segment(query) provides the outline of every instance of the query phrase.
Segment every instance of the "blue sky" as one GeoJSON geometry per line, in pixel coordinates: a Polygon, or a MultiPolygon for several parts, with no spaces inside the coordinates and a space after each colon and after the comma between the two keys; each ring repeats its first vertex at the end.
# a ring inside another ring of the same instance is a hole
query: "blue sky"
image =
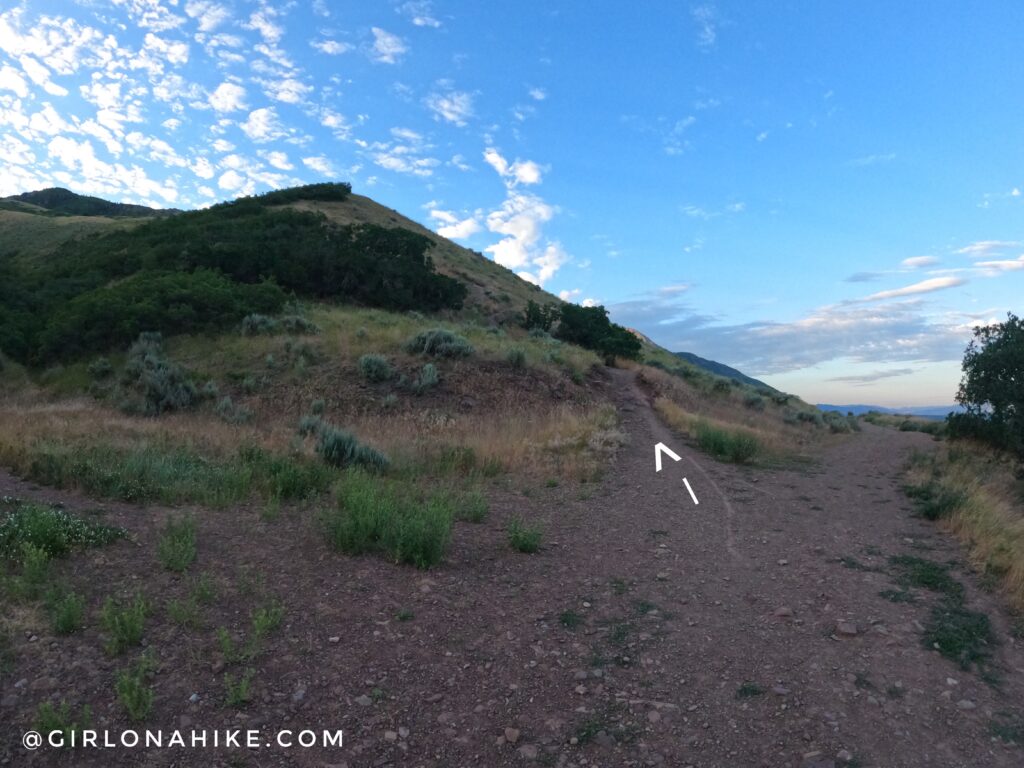
{"type": "Polygon", "coordinates": [[[721,360],[813,401],[911,405],[951,403],[971,326],[1020,312],[1024,286],[1024,99],[1019,33],[1024,26],[1024,5],[1017,2],[956,3],[606,2],[383,2],[203,0],[40,0],[0,11],[0,195],[57,185],[110,199],[188,208],[279,186],[338,179],[575,301],[602,302],[618,322],[637,328],[665,346],[721,360]]]}

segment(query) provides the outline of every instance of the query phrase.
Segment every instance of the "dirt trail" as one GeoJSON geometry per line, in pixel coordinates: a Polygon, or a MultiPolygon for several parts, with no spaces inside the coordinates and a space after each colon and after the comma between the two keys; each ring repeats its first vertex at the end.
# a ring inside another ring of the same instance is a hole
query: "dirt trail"
{"type": "MultiPolygon", "coordinates": [[[[225,589],[239,581],[238,562],[266,574],[266,583],[217,604],[200,630],[181,630],[157,617],[146,637],[161,659],[152,725],[172,727],[342,728],[346,732],[343,750],[262,750],[242,756],[247,765],[374,766],[839,766],[848,755],[859,766],[1020,766],[1024,753],[991,737],[989,726],[1024,703],[1024,654],[1008,632],[995,599],[979,591],[964,566],[960,545],[915,517],[898,481],[907,453],[934,445],[926,435],[871,428],[836,443],[811,469],[771,471],[720,464],[694,452],[660,422],[629,372],[615,371],[610,382],[629,438],[603,484],[583,493],[577,488],[512,489],[495,499],[485,525],[459,524],[447,564],[426,574],[368,558],[343,558],[327,553],[310,523],[311,509],[263,522],[250,510],[202,513],[199,562],[225,589]],[[990,614],[1002,643],[995,652],[998,686],[922,647],[920,627],[935,599],[923,591],[915,604],[888,602],[878,593],[896,584],[887,559],[901,553],[962,564],[953,573],[967,586],[969,607],[990,614]],[[262,590],[280,596],[287,609],[286,625],[256,664],[255,701],[240,715],[224,707],[214,630],[220,624],[240,627],[262,590]],[[532,557],[510,552],[503,531],[511,515],[544,521],[545,548],[532,557]],[[654,443],[664,442],[683,458],[654,474],[654,443]],[[681,481],[685,475],[701,501],[695,507],[681,481]]],[[[117,664],[103,657],[99,632],[91,628],[67,640],[18,641],[14,670],[0,678],[0,759],[27,765],[54,765],[52,753],[26,756],[16,745],[39,701],[54,696],[93,704],[95,726],[126,727],[111,693],[117,664]]],[[[136,540],[79,556],[67,575],[96,586],[93,608],[113,585],[136,585],[135,575],[154,571],[155,534],[165,510],[104,505],[136,540]]],[[[226,765],[239,754],[165,750],[153,753],[79,753],[74,765],[226,765]]],[[[149,594],[184,595],[184,581],[161,573],[144,580],[149,594]]],[[[0,493],[55,499],[55,494],[0,475],[0,493]]],[[[64,494],[71,507],[88,503],[64,494]]]]}

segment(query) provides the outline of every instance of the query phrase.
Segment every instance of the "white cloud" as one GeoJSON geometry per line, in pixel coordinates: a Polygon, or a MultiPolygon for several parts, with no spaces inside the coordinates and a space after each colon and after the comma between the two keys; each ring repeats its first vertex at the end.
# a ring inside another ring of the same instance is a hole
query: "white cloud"
{"type": "Polygon", "coordinates": [[[586,298],[580,303],[584,307],[594,307],[600,305],[599,299],[593,298],[586,298]]]}
{"type": "Polygon", "coordinates": [[[518,184],[529,185],[539,184],[542,180],[542,169],[535,161],[523,161],[518,159],[510,164],[495,148],[487,148],[484,153],[484,159],[511,187],[518,184]]]}
{"type": "Polygon", "coordinates": [[[891,162],[896,159],[896,153],[888,153],[884,154],[874,154],[861,157],[851,160],[850,165],[862,167],[886,163],[891,162]]]}
{"type": "Polygon", "coordinates": [[[1023,244],[1018,241],[985,240],[975,242],[955,251],[958,254],[966,255],[972,258],[983,258],[1007,250],[1019,247],[1023,244]]]}
{"type": "Polygon", "coordinates": [[[878,292],[856,301],[869,302],[928,293],[965,284],[966,280],[962,278],[950,277],[943,277],[939,278],[933,278],[900,288],[878,292]]]}
{"type": "Polygon", "coordinates": [[[697,43],[700,48],[706,50],[714,47],[717,40],[717,29],[718,15],[716,9],[711,4],[705,4],[692,9],[691,14],[694,21],[698,29],[698,38],[697,43]]]}
{"type": "Polygon", "coordinates": [[[758,133],[756,137],[756,142],[760,143],[764,142],[769,136],[769,131],[763,131],[758,133]]]}
{"type": "Polygon", "coordinates": [[[229,191],[236,191],[242,188],[247,180],[235,170],[227,170],[218,180],[218,186],[222,189],[229,191]]]}
{"type": "Polygon", "coordinates": [[[199,30],[203,32],[210,32],[231,18],[231,13],[226,7],[207,0],[189,0],[185,5],[185,12],[191,18],[198,20],[199,30]]]}
{"type": "Polygon", "coordinates": [[[209,104],[218,112],[229,112],[243,109],[247,106],[245,101],[246,91],[244,87],[232,82],[223,82],[211,93],[208,99],[209,104]]]}
{"type": "Polygon", "coordinates": [[[45,67],[29,55],[23,55],[18,59],[24,71],[33,82],[43,88],[48,94],[59,96],[65,96],[69,93],[67,89],[51,82],[51,71],[45,67]]]}
{"type": "Polygon", "coordinates": [[[302,102],[306,94],[313,90],[312,86],[307,85],[293,78],[286,78],[281,80],[268,82],[263,83],[266,95],[275,100],[287,103],[296,104],[302,102]]]}
{"type": "Polygon", "coordinates": [[[529,92],[530,97],[538,101],[542,101],[547,98],[547,94],[544,88],[531,88],[529,92]]]}
{"type": "Polygon", "coordinates": [[[276,10],[268,6],[264,5],[258,10],[253,12],[250,16],[249,21],[241,26],[247,29],[258,31],[265,41],[272,44],[278,42],[283,34],[283,28],[272,20],[279,14],[276,10]]]}
{"type": "Polygon", "coordinates": [[[205,180],[211,179],[216,174],[213,166],[207,158],[199,158],[193,162],[191,169],[196,176],[205,180]]]}
{"type": "Polygon", "coordinates": [[[452,212],[438,209],[432,209],[429,216],[442,225],[435,230],[439,235],[451,239],[465,239],[480,231],[481,226],[476,216],[470,216],[461,220],[452,212]]]}
{"type": "Polygon", "coordinates": [[[28,86],[21,74],[14,68],[8,65],[4,65],[0,70],[0,90],[5,90],[12,91],[21,98],[28,97],[28,86]]]}
{"type": "Polygon", "coordinates": [[[313,48],[325,54],[332,55],[337,55],[345,53],[351,50],[353,46],[347,43],[334,40],[316,40],[309,43],[313,48]]]}
{"type": "Polygon", "coordinates": [[[176,28],[184,23],[185,19],[172,13],[160,0],[112,0],[113,4],[117,6],[125,7],[130,18],[137,23],[139,27],[162,31],[176,28]]]}
{"type": "Polygon", "coordinates": [[[425,99],[425,104],[434,114],[435,119],[443,120],[461,127],[466,125],[466,121],[473,116],[473,96],[467,92],[450,90],[446,92],[434,92],[425,99]]]}
{"type": "Polygon", "coordinates": [[[211,144],[215,151],[222,152],[229,152],[235,149],[235,145],[232,143],[224,139],[217,139],[211,144]]]}
{"type": "Polygon", "coordinates": [[[1006,272],[1024,270],[1024,254],[1016,259],[1008,260],[997,260],[977,262],[976,266],[982,269],[987,276],[994,276],[1006,272]]]}
{"type": "Polygon", "coordinates": [[[312,170],[322,174],[330,176],[335,173],[333,167],[328,158],[321,156],[310,157],[302,158],[302,163],[312,170]]]}
{"type": "Polygon", "coordinates": [[[290,162],[286,153],[279,151],[271,151],[265,154],[265,158],[270,165],[281,170],[292,170],[295,166],[290,162]]]}
{"type": "Polygon", "coordinates": [[[374,42],[370,54],[371,59],[381,63],[396,64],[401,57],[408,52],[408,48],[401,38],[378,27],[372,27],[374,42]]]}
{"type": "Polygon", "coordinates": [[[416,26],[438,28],[442,26],[441,22],[433,16],[432,3],[427,0],[414,0],[401,5],[395,10],[403,15],[416,26]]]}
{"type": "Polygon", "coordinates": [[[268,107],[255,110],[249,113],[248,119],[240,125],[243,131],[252,141],[260,143],[267,142],[285,136],[287,133],[281,124],[273,107],[268,107]]]}
{"type": "Polygon", "coordinates": [[[901,262],[901,266],[911,269],[916,269],[934,265],[940,262],[938,259],[932,256],[919,256],[905,259],[901,262]]]}

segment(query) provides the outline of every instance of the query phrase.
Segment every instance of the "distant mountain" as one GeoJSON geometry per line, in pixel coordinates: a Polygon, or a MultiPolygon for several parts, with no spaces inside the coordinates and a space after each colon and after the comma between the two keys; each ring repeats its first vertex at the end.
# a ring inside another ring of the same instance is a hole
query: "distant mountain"
{"type": "Polygon", "coordinates": [[[111,202],[100,198],[78,194],[63,188],[50,188],[41,190],[19,194],[0,199],[0,202],[14,203],[13,209],[33,212],[31,205],[56,215],[93,216],[135,218],[173,215],[182,212],[177,209],[156,209],[140,205],[111,202]],[[17,204],[29,204],[25,206],[17,204]]]}
{"type": "Polygon", "coordinates": [[[777,391],[772,387],[761,381],[746,375],[736,369],[717,361],[709,360],[688,352],[676,352],[675,355],[707,371],[723,377],[731,378],[754,387],[777,391]]]}
{"type": "Polygon", "coordinates": [[[860,404],[845,405],[817,404],[818,408],[823,411],[837,411],[843,413],[851,412],[858,415],[873,411],[885,414],[918,416],[923,418],[938,419],[944,419],[950,412],[962,412],[963,408],[959,405],[937,406],[911,406],[895,408],[890,408],[881,406],[860,404]]]}

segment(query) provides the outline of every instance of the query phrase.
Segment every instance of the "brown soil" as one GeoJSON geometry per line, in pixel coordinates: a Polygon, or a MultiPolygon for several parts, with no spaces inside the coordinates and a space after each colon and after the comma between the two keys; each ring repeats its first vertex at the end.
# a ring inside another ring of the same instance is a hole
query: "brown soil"
{"type": "Polygon", "coordinates": [[[629,372],[616,371],[609,385],[630,439],[601,484],[494,491],[490,516],[481,526],[459,522],[446,564],[427,573],[373,559],[328,553],[306,509],[283,510],[280,519],[265,522],[254,509],[195,512],[200,519],[199,558],[191,570],[211,573],[220,591],[199,629],[180,630],[167,617],[164,600],[187,595],[189,580],[163,572],[156,563],[156,538],[168,509],[100,504],[0,475],[0,493],[106,511],[109,521],[128,527],[132,538],[61,561],[60,575],[89,595],[90,625],[69,638],[55,638],[41,617],[15,606],[14,666],[0,674],[0,762],[11,765],[282,766],[829,766],[851,761],[860,766],[1020,766],[1024,752],[991,736],[991,724],[1020,714],[1024,694],[1024,652],[1012,636],[997,598],[980,590],[958,543],[912,513],[898,476],[909,451],[933,446],[928,436],[873,428],[837,442],[810,468],[767,470],[722,465],[694,452],[660,423],[629,372]],[[150,729],[259,728],[269,740],[278,729],[342,729],[343,749],[133,750],[24,751],[19,743],[41,701],[91,705],[93,726],[119,732],[130,726],[114,695],[115,675],[132,657],[108,658],[96,617],[105,596],[140,589],[155,603],[145,639],[159,661],[150,729]],[[901,553],[956,563],[953,573],[967,588],[969,608],[989,614],[999,638],[987,681],[921,646],[921,628],[936,597],[918,589],[916,603],[890,603],[878,594],[896,583],[888,558],[901,553]],[[285,621],[253,663],[224,666],[214,633],[222,625],[239,636],[247,628],[249,612],[278,597],[286,607],[285,621]],[[544,523],[545,547],[536,555],[515,554],[506,543],[505,524],[514,514],[544,523]],[[255,669],[253,702],[240,711],[223,706],[225,670],[237,676],[247,665],[255,669]],[[655,475],[652,446],[663,441],[683,458],[655,475]],[[701,500],[695,507],[681,482],[685,475],[701,500]]]}

